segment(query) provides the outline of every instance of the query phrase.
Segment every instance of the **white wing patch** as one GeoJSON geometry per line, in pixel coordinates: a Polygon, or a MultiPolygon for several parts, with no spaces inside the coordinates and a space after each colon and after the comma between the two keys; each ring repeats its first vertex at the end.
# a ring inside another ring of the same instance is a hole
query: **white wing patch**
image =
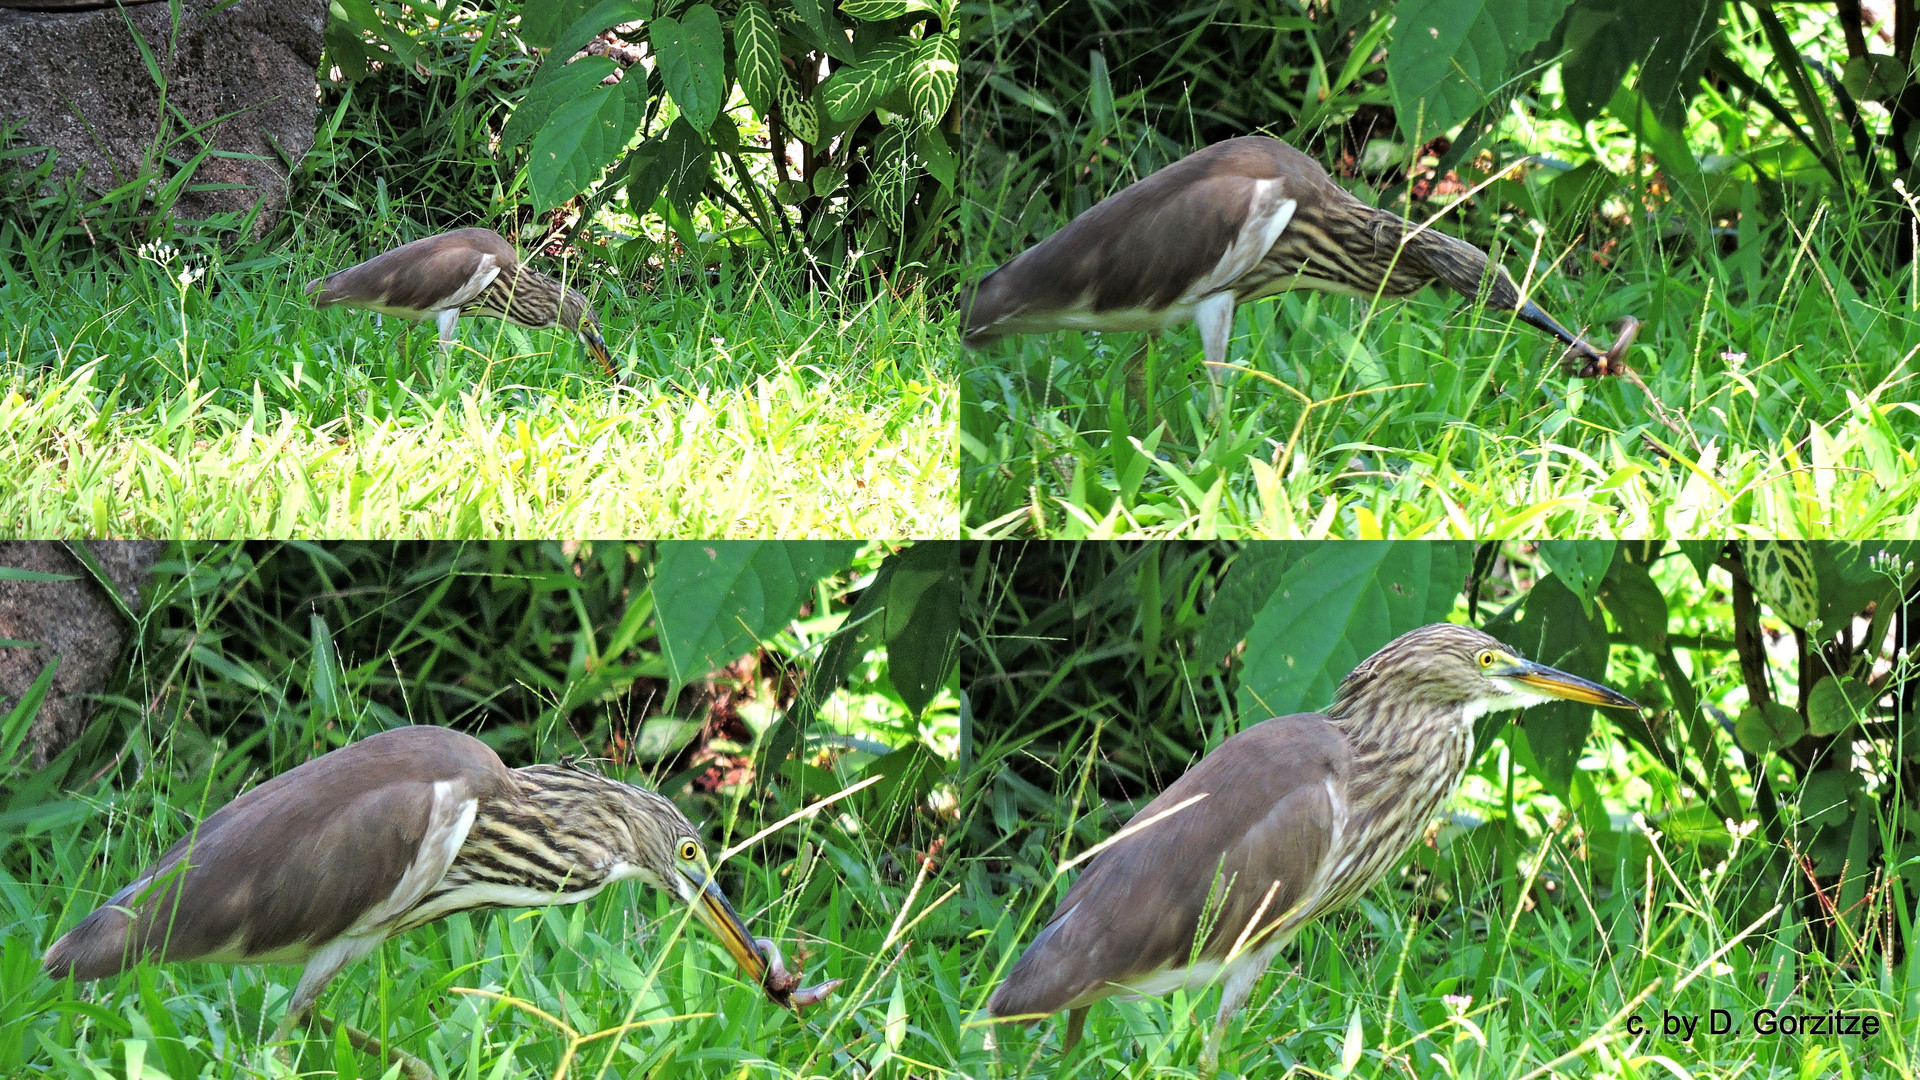
{"type": "Polygon", "coordinates": [[[1281,182],[1278,178],[1254,181],[1247,219],[1217,265],[1182,297],[1181,303],[1195,303],[1211,294],[1230,287],[1235,281],[1253,269],[1273,246],[1290,222],[1297,208],[1297,200],[1280,198],[1281,182]]]}
{"type": "Polygon", "coordinates": [[[427,893],[442,880],[472,828],[477,810],[477,798],[470,796],[459,798],[453,781],[436,781],[434,785],[426,829],[421,838],[415,857],[390,896],[363,915],[343,936],[351,937],[377,930],[413,909],[427,893]]]}
{"type": "Polygon", "coordinates": [[[502,270],[492,254],[482,254],[473,274],[464,285],[438,304],[433,310],[459,309],[478,296],[498,277],[502,270]]]}

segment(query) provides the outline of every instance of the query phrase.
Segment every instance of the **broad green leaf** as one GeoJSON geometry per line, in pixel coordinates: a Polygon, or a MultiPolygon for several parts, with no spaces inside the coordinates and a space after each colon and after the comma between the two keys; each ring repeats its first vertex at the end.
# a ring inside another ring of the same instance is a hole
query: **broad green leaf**
{"type": "Polygon", "coordinates": [[[1256,620],[1269,603],[1286,572],[1297,560],[1306,556],[1323,544],[1317,540],[1293,543],[1251,544],[1243,547],[1235,554],[1210,603],[1194,647],[1194,660],[1200,668],[1214,668],[1244,639],[1256,620]]]}
{"type": "Polygon", "coordinates": [[[1610,540],[1591,541],[1542,541],[1537,549],[1544,562],[1581,601],[1583,608],[1591,611],[1591,602],[1598,594],[1609,567],[1613,562],[1615,542],[1610,540]]]}
{"type": "Polygon", "coordinates": [[[1633,64],[1647,54],[1648,46],[1643,35],[1652,31],[1653,21],[1633,18],[1621,9],[1626,0],[1587,0],[1568,11],[1561,40],[1561,79],[1568,111],[1582,123],[1597,117],[1633,64]]]}
{"type": "Polygon", "coordinates": [[[848,16],[865,21],[878,21],[902,17],[914,13],[941,14],[940,8],[929,0],[846,0],[839,6],[848,16]]]}
{"type": "MultiPolygon", "coordinates": [[[[616,25],[651,19],[653,6],[650,0],[602,0],[567,25],[565,30],[555,36],[546,63],[562,66],[599,34],[616,25]]],[[[529,5],[536,9],[546,6],[542,3],[529,5]]]]}
{"type": "Polygon", "coordinates": [[[698,197],[710,173],[712,156],[710,144],[683,118],[675,120],[668,131],[658,161],[664,177],[664,189],[668,202],[683,212],[691,213],[693,201],[698,197]]]}
{"type": "Polygon", "coordinates": [[[789,133],[807,145],[816,144],[819,138],[818,118],[813,102],[801,96],[798,86],[790,79],[782,78],[778,86],[778,98],[782,119],[789,133]]]}
{"type": "Polygon", "coordinates": [[[1652,579],[1645,565],[1616,560],[1601,586],[1600,596],[1606,609],[1625,635],[1638,647],[1652,653],[1667,650],[1670,613],[1666,598],[1652,579]]]}
{"type": "Polygon", "coordinates": [[[953,666],[963,597],[960,573],[958,541],[923,541],[902,551],[886,597],[883,634],[887,647],[889,679],[914,717],[920,715],[943,686],[953,666]]]}
{"type": "Polygon", "coordinates": [[[820,579],[847,566],[861,547],[859,541],[661,541],[652,579],[661,650],[674,683],[679,686],[724,667],[785,626],[798,612],[820,579]]]}
{"type": "Polygon", "coordinates": [[[767,116],[777,98],[779,82],[785,77],[780,57],[778,32],[763,0],[744,0],[734,16],[734,38],[737,76],[743,92],[760,116],[767,116]]]}
{"type": "Polygon", "coordinates": [[[1651,50],[1635,58],[1640,60],[1639,87],[1641,95],[1664,125],[1683,129],[1687,119],[1687,105],[1700,90],[1700,77],[1719,26],[1720,0],[1665,0],[1659,20],[1630,20],[1642,23],[1642,44],[1651,38],[1651,50]]]}
{"type": "Polygon", "coordinates": [[[1810,825],[1832,825],[1845,821],[1850,799],[1850,792],[1857,775],[1844,767],[1835,767],[1816,772],[1808,776],[1801,789],[1798,803],[1803,822],[1810,825]]]}
{"type": "Polygon", "coordinates": [[[650,23],[649,39],[657,57],[657,65],[667,92],[686,119],[702,133],[710,127],[722,104],[725,85],[723,70],[723,41],[719,17],[711,6],[703,3],[689,8],[679,19],[663,16],[650,23]]]}
{"type": "Polygon", "coordinates": [[[829,117],[838,123],[846,123],[862,116],[873,108],[877,102],[895,89],[901,80],[913,42],[898,39],[880,43],[859,63],[843,67],[833,73],[821,90],[829,117]]]}
{"type": "Polygon", "coordinates": [[[542,129],[555,110],[571,101],[592,93],[598,93],[601,82],[619,67],[614,61],[606,57],[586,57],[574,63],[558,67],[558,74],[553,78],[531,86],[501,131],[501,145],[503,149],[517,146],[525,142],[542,129]]]}
{"type": "Polygon", "coordinates": [[[640,118],[628,116],[627,96],[617,86],[597,90],[561,105],[533,139],[529,168],[530,193],[536,214],[545,211],[586,190],[597,176],[617,159],[637,127],[640,118]]]}
{"type": "Polygon", "coordinates": [[[1807,723],[1810,733],[1816,736],[1828,736],[1840,733],[1864,717],[1872,706],[1873,692],[1859,679],[1850,676],[1845,678],[1827,678],[1815,684],[1808,695],[1806,703],[1807,723]]]}
{"type": "Polygon", "coordinates": [[[1870,603],[1886,598],[1889,591],[1897,588],[1896,584],[1871,566],[1874,556],[1881,553],[1897,558],[1902,564],[1920,558],[1920,542],[1907,540],[1862,542],[1828,541],[1808,542],[1811,565],[1818,582],[1818,614],[1827,635],[1837,631],[1870,603]]]}
{"type": "Polygon", "coordinates": [[[1409,139],[1419,143],[1450,130],[1465,119],[1516,73],[1520,59],[1549,35],[1565,11],[1569,0],[1406,0],[1395,8],[1395,25],[1387,62],[1390,91],[1400,128],[1409,139]]]}
{"type": "Polygon", "coordinates": [[[1111,81],[1107,61],[1100,49],[1089,52],[1089,111],[1096,130],[1104,132],[1113,130],[1117,123],[1111,81]]]}
{"type": "Polygon", "coordinates": [[[1726,545],[1725,540],[1701,541],[1682,540],[1674,542],[1695,569],[1697,578],[1703,586],[1709,583],[1709,573],[1726,545]]]}
{"type": "Polygon", "coordinates": [[[957,157],[945,133],[935,127],[923,127],[915,137],[914,146],[916,155],[930,174],[945,188],[952,190],[957,172],[957,157]]]}
{"type": "Polygon", "coordinates": [[[957,85],[958,53],[955,35],[946,33],[923,40],[914,51],[907,68],[905,79],[909,101],[916,115],[937,122],[949,108],[957,85]]]}
{"type": "MultiPolygon", "coordinates": [[[[1341,679],[1364,659],[1392,639],[1419,626],[1444,619],[1460,594],[1473,554],[1465,542],[1394,544],[1379,542],[1325,543],[1292,560],[1273,586],[1245,634],[1237,712],[1242,728],[1269,717],[1326,707],[1341,679]]],[[[1271,569],[1253,564],[1247,572],[1269,574],[1271,569]]]]}

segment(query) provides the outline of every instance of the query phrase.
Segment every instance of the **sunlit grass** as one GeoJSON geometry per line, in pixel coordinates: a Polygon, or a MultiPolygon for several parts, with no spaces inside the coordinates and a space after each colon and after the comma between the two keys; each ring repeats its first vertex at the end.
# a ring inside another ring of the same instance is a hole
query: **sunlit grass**
{"type": "Polygon", "coordinates": [[[650,282],[653,293],[599,273],[575,281],[594,294],[622,379],[612,384],[570,336],[463,319],[460,348],[441,358],[430,330],[349,310],[312,311],[299,289],[307,279],[354,256],[327,250],[202,269],[159,255],[38,272],[0,271],[0,527],[13,534],[431,536],[949,536],[956,526],[950,333],[916,293],[855,304],[790,290],[772,272],[731,269],[694,283],[650,282]]]}

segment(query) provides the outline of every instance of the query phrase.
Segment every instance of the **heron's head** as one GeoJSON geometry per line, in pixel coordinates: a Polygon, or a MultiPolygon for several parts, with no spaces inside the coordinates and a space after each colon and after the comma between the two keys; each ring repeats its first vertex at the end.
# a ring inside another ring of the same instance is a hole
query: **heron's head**
{"type": "Polygon", "coordinates": [[[1519,709],[1557,699],[1613,708],[1639,708],[1634,701],[1604,686],[1525,658],[1484,632],[1457,624],[1439,623],[1413,630],[1387,644],[1350,673],[1339,687],[1331,713],[1338,715],[1366,707],[1395,711],[1428,709],[1468,723],[1487,712],[1519,709]]]}
{"type": "Polygon", "coordinates": [[[586,297],[576,289],[568,288],[563,295],[560,314],[560,325],[574,330],[589,353],[609,371],[613,370],[610,352],[603,338],[597,313],[588,303],[586,297]]]}

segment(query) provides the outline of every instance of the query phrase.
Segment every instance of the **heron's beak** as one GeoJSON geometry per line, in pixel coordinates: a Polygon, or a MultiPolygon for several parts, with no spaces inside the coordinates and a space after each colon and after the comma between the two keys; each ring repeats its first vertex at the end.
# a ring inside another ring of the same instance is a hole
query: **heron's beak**
{"type": "Polygon", "coordinates": [[[1640,708],[1635,701],[1605,686],[1532,661],[1516,659],[1487,673],[1521,684],[1539,694],[1601,707],[1633,709],[1640,708]]]}
{"type": "Polygon", "coordinates": [[[582,325],[580,332],[582,341],[588,351],[603,367],[610,378],[617,377],[612,363],[610,352],[602,336],[593,327],[582,325]]]}
{"type": "Polygon", "coordinates": [[[1516,316],[1522,321],[1551,335],[1569,346],[1568,361],[1576,358],[1587,361],[1580,373],[1586,375],[1617,373],[1623,370],[1622,359],[1637,333],[1638,321],[1630,318],[1625,321],[1613,345],[1604,352],[1564,327],[1531,300],[1526,300],[1516,311],[1516,316]]]}
{"type": "Polygon", "coordinates": [[[763,983],[766,971],[766,962],[741,920],[716,882],[708,878],[691,905],[694,916],[719,938],[723,946],[756,986],[763,983]]]}

